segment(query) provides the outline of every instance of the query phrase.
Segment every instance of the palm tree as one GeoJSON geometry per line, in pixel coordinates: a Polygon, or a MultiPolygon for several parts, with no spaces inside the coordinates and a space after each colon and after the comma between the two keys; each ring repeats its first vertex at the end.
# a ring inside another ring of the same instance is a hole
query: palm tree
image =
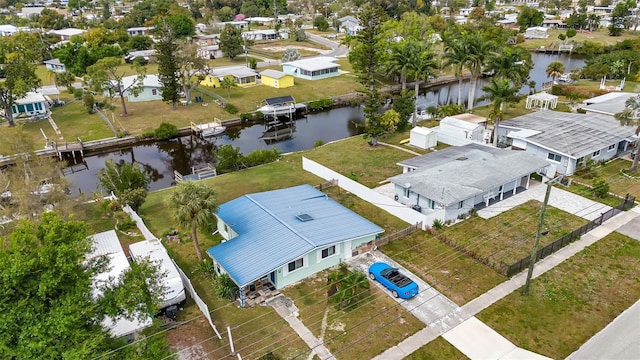
{"type": "Polygon", "coordinates": [[[398,74],[400,77],[400,81],[402,85],[401,89],[406,90],[406,82],[413,58],[418,54],[418,45],[413,41],[404,41],[404,40],[394,44],[391,47],[387,65],[387,70],[392,74],[398,74]]]}
{"type": "Polygon", "coordinates": [[[553,61],[547,66],[546,71],[547,78],[548,77],[550,77],[555,81],[556,78],[562,75],[565,71],[565,67],[563,63],[559,61],[553,61]]]}
{"type": "Polygon", "coordinates": [[[496,77],[504,79],[511,79],[516,86],[521,86],[529,76],[530,69],[532,68],[532,62],[530,61],[530,57],[522,47],[504,47],[501,53],[496,54],[489,59],[488,69],[492,71],[496,77]]]}
{"type": "Polygon", "coordinates": [[[463,37],[463,42],[467,48],[468,54],[465,65],[471,73],[471,79],[469,91],[468,106],[468,110],[472,110],[474,103],[475,89],[477,85],[477,82],[482,73],[484,67],[488,61],[492,56],[495,46],[493,42],[486,39],[481,35],[477,33],[471,33],[473,34],[468,34],[463,37]]]}
{"type": "Polygon", "coordinates": [[[178,185],[170,197],[170,205],[173,209],[173,217],[180,227],[191,229],[191,237],[193,241],[198,258],[201,262],[203,259],[197,236],[197,228],[211,223],[215,220],[214,212],[217,212],[218,206],[215,197],[215,192],[210,188],[204,185],[195,183],[191,181],[184,181],[178,185]]]}
{"type": "Polygon", "coordinates": [[[357,271],[351,271],[343,262],[338,269],[333,271],[329,274],[327,279],[330,284],[329,290],[330,300],[336,304],[339,309],[351,308],[357,305],[358,303],[368,292],[370,285],[366,275],[357,271]]]}
{"type": "Polygon", "coordinates": [[[444,55],[446,60],[444,66],[453,66],[455,76],[458,80],[458,99],[457,104],[461,106],[462,75],[467,59],[468,54],[465,47],[459,38],[445,37],[444,40],[444,55]]]}
{"type": "MultiPolygon", "coordinates": [[[[615,118],[619,121],[622,126],[636,126],[635,132],[636,136],[640,134],[640,94],[627,99],[625,103],[625,108],[622,112],[615,114],[615,118]]],[[[630,172],[637,173],[640,156],[640,151],[636,150],[636,151],[630,171],[630,172]]]]}
{"type": "Polygon", "coordinates": [[[230,89],[237,86],[237,85],[234,79],[230,77],[224,77],[222,81],[220,82],[220,86],[224,89],[226,89],[228,93],[228,98],[230,98],[230,89]]]}
{"type": "Polygon", "coordinates": [[[484,95],[479,98],[481,100],[489,99],[492,103],[492,111],[489,117],[493,119],[494,123],[493,141],[493,145],[497,147],[497,130],[503,115],[503,105],[506,103],[511,103],[519,100],[518,92],[519,88],[515,86],[512,86],[511,82],[507,79],[498,79],[494,77],[491,79],[490,83],[482,88],[484,95]]]}
{"type": "MultiPolygon", "coordinates": [[[[409,69],[409,73],[415,82],[415,86],[414,90],[416,98],[418,97],[421,80],[428,82],[430,76],[434,75],[434,71],[437,67],[435,60],[435,54],[431,51],[430,46],[421,44],[417,48],[418,52],[412,57],[409,69]]],[[[414,126],[416,125],[417,117],[417,106],[414,110],[414,114],[412,124],[414,126]]]]}

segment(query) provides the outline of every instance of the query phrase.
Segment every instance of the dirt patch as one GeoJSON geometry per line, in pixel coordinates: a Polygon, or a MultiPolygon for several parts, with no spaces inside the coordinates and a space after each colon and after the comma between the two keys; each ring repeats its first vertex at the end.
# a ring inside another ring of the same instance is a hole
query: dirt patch
{"type": "Polygon", "coordinates": [[[205,319],[197,319],[170,331],[167,334],[167,339],[172,350],[176,352],[178,360],[203,359],[214,359],[213,354],[209,355],[205,347],[211,341],[206,341],[208,337],[209,332],[213,333],[208,323],[205,319]]]}
{"type": "Polygon", "coordinates": [[[308,47],[302,46],[292,45],[294,46],[281,46],[263,47],[262,49],[267,51],[276,52],[284,52],[286,49],[291,48],[316,52],[323,55],[329,54],[333,51],[331,50],[326,50],[308,47]]]}
{"type": "Polygon", "coordinates": [[[342,322],[338,320],[336,320],[332,322],[332,324],[327,328],[330,330],[334,331],[343,332],[345,329],[345,324],[342,322]]]}

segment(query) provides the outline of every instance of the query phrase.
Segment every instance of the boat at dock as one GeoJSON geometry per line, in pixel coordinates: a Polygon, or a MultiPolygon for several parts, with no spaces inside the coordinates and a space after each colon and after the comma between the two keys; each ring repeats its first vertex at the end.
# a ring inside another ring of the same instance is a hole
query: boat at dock
{"type": "Polygon", "coordinates": [[[221,134],[226,131],[226,127],[222,125],[222,122],[217,118],[212,122],[201,124],[196,124],[193,122],[191,122],[191,127],[192,133],[204,139],[204,138],[214,136],[221,134]]]}
{"type": "Polygon", "coordinates": [[[281,116],[290,116],[299,112],[306,110],[306,104],[297,104],[292,96],[282,96],[280,97],[268,98],[262,101],[264,105],[258,108],[258,111],[262,113],[263,115],[276,117],[281,116]]]}

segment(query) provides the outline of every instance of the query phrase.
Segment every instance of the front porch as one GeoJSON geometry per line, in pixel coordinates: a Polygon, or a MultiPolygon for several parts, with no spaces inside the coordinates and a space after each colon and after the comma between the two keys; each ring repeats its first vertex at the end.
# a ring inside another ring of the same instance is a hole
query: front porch
{"type": "Polygon", "coordinates": [[[243,298],[239,299],[241,307],[253,307],[261,305],[279,295],[280,295],[280,291],[277,290],[275,286],[267,277],[262,278],[249,285],[244,288],[244,306],[243,303],[243,298]]]}
{"type": "Polygon", "coordinates": [[[512,190],[508,191],[497,194],[493,196],[487,196],[484,202],[479,203],[474,206],[475,210],[479,210],[484,208],[489,207],[501,201],[509,198],[515,195],[527,190],[527,188],[523,186],[519,186],[512,190]]]}

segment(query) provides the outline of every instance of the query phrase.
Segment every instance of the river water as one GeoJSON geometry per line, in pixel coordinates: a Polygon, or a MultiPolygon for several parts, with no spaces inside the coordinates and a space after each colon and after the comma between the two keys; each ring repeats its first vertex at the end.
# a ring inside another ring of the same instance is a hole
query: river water
{"type": "MultiPolygon", "coordinates": [[[[229,127],[223,135],[207,140],[202,140],[188,136],[172,140],[138,145],[123,149],[86,157],[85,165],[73,167],[78,171],[66,175],[70,184],[72,193],[89,193],[98,190],[97,174],[104,166],[105,160],[110,159],[117,161],[138,162],[151,179],[150,190],[156,190],[168,187],[174,184],[174,170],[184,174],[190,173],[191,166],[216,161],[213,152],[216,146],[231,145],[238,148],[245,155],[257,149],[268,149],[275,148],[283,152],[293,152],[312,148],[319,141],[328,142],[359,134],[363,130],[364,118],[359,106],[333,109],[308,115],[295,121],[295,130],[292,137],[285,140],[272,142],[261,139],[266,129],[263,124],[255,124],[248,126],[229,127]]],[[[546,76],[546,67],[552,60],[564,61],[567,72],[582,67],[585,61],[564,55],[531,54],[534,66],[529,76],[537,83],[536,88],[540,89],[543,82],[551,81],[546,76]]],[[[458,87],[457,83],[432,88],[419,95],[417,102],[420,106],[441,105],[457,102],[458,87]]],[[[462,100],[465,106],[468,96],[469,81],[463,83],[462,100]]],[[[488,81],[484,79],[478,82],[476,93],[477,98],[482,95],[481,87],[488,81]]],[[[528,86],[524,86],[520,93],[528,93],[528,86]]]]}

